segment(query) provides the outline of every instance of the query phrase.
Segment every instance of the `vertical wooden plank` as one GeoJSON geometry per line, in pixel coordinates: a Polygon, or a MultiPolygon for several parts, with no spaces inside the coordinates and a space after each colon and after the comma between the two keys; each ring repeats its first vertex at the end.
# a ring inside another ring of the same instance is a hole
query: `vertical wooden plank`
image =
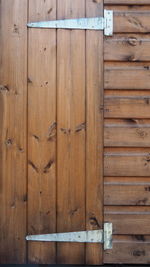
{"type": "MultiPolygon", "coordinates": [[[[28,234],[42,234],[51,233],[56,231],[56,30],[44,29],[29,29],[29,38],[28,71],[28,139],[29,143],[28,148],[28,234]]],[[[56,257],[56,244],[52,243],[33,242],[29,242],[29,247],[28,251],[29,257],[29,262],[39,264],[46,264],[55,263],[56,257]]],[[[29,21],[47,20],[56,19],[56,0],[35,0],[37,1],[29,0],[29,21]]]]}
{"type": "MultiPolygon", "coordinates": [[[[86,171],[86,226],[88,230],[94,229],[98,229],[103,228],[103,113],[102,109],[103,105],[103,32],[97,31],[87,31],[86,36],[86,104],[86,171]]],[[[102,264],[103,259],[102,256],[102,245],[96,244],[87,244],[86,249],[86,264],[102,264]]],[[[92,1],[94,0],[86,0],[86,16],[88,17],[103,16],[103,0],[92,1]]]]}
{"type": "Polygon", "coordinates": [[[0,137],[0,215],[0,264],[16,263],[23,264],[26,260],[26,244],[25,240],[26,230],[26,158],[26,137],[27,85],[27,31],[26,27],[27,19],[27,0],[8,0],[10,1],[2,0],[0,2],[0,85],[0,126],[1,130],[0,137]]]}
{"type": "MultiPolygon", "coordinates": [[[[79,31],[75,30],[71,31],[67,30],[58,30],[57,42],[57,69],[58,85],[57,116],[58,122],[57,155],[57,199],[57,231],[60,232],[85,230],[85,31],[79,31]]],[[[63,243],[58,245],[57,255],[58,257],[58,263],[69,264],[84,264],[85,252],[84,250],[85,244],[80,244],[63,243]]],[[[85,0],[80,0],[73,1],[71,0],[58,0],[58,19],[70,18],[85,17],[85,0]]]]}

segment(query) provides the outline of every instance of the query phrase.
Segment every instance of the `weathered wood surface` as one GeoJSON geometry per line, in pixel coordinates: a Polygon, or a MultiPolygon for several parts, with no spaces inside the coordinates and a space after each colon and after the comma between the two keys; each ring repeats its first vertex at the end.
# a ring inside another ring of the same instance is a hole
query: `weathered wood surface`
{"type": "Polygon", "coordinates": [[[104,37],[104,55],[105,65],[104,86],[105,90],[104,103],[104,115],[105,119],[104,126],[104,147],[105,145],[104,158],[104,219],[113,223],[113,249],[104,252],[104,263],[129,264],[142,264],[150,262],[150,253],[149,255],[150,241],[149,237],[150,231],[149,223],[150,217],[150,199],[149,195],[150,181],[150,167],[149,163],[150,151],[149,134],[150,136],[150,110],[149,106],[150,100],[150,95],[149,91],[150,87],[149,57],[150,41],[149,35],[150,15],[150,2],[142,0],[104,0],[105,8],[114,11],[114,33],[113,37],[104,37]]]}
{"type": "Polygon", "coordinates": [[[134,7],[128,6],[112,6],[108,5],[110,6],[105,6],[106,9],[109,9],[114,11],[114,33],[149,33],[150,31],[150,26],[149,22],[150,18],[150,6],[132,6],[134,7]]]}
{"type": "Polygon", "coordinates": [[[128,206],[132,205],[139,206],[146,206],[150,205],[150,177],[105,177],[104,184],[104,204],[107,205],[121,205],[128,206]]]}
{"type": "Polygon", "coordinates": [[[148,120],[150,117],[150,92],[148,91],[122,91],[118,90],[111,91],[113,90],[107,90],[107,92],[105,92],[104,111],[105,118],[121,118],[132,120],[136,125],[136,120],[141,119],[147,118],[148,120]]]}
{"type": "Polygon", "coordinates": [[[149,96],[146,96],[138,98],[139,97],[121,96],[109,96],[105,97],[105,118],[129,118],[133,119],[140,118],[149,118],[150,116],[150,106],[149,102],[150,100],[149,96]]]}
{"type": "MultiPolygon", "coordinates": [[[[80,231],[85,230],[85,31],[58,30],[57,39],[57,82],[58,86],[57,99],[57,170],[57,231],[59,232],[80,231]]],[[[84,264],[85,258],[85,248],[84,244],[70,243],[57,244],[57,263],[70,264],[84,264]]],[[[84,17],[85,13],[85,0],[79,0],[75,1],[67,0],[58,0],[57,19],[84,17]]]]}
{"type": "Polygon", "coordinates": [[[132,236],[124,235],[120,235],[118,236],[114,236],[113,239],[113,248],[114,249],[105,251],[104,256],[104,261],[105,263],[109,263],[126,264],[148,264],[149,266],[150,260],[150,236],[138,235],[132,236]]]}
{"type": "MultiPolygon", "coordinates": [[[[86,224],[87,230],[97,229],[101,229],[103,226],[103,111],[101,107],[103,106],[103,32],[87,31],[86,38],[86,93],[87,97],[86,102],[86,166],[86,224]]],[[[102,252],[103,248],[101,244],[86,244],[86,262],[88,265],[95,264],[97,265],[102,264],[103,260],[102,252]]],[[[103,13],[103,0],[98,1],[86,0],[86,14],[88,17],[101,16],[103,13]]]]}
{"type": "Polygon", "coordinates": [[[148,206],[145,207],[141,206],[135,206],[137,207],[129,206],[125,206],[127,207],[121,206],[105,206],[104,211],[104,220],[107,222],[112,222],[113,226],[113,234],[128,235],[149,235],[150,229],[149,221],[150,219],[150,207],[148,206]]]}
{"type": "MultiPolygon", "coordinates": [[[[29,174],[29,218],[28,229],[30,234],[41,233],[50,233],[56,231],[60,232],[73,231],[78,231],[88,229],[97,229],[102,228],[103,187],[102,180],[102,137],[103,109],[99,114],[99,106],[103,104],[103,79],[102,75],[103,69],[103,33],[89,31],[86,36],[85,31],[75,31],[57,30],[57,78],[56,75],[56,34],[55,30],[31,29],[29,31],[29,97],[29,174]],[[56,186],[56,170],[55,165],[56,155],[57,153],[57,189],[56,186]],[[55,137],[56,125],[56,112],[57,114],[57,147],[55,137]],[[91,190],[91,176],[94,172],[94,177],[91,190]],[[47,137],[47,129],[52,131],[51,135],[47,137]],[[56,225],[56,201],[57,203],[57,228],[56,225]],[[89,164],[86,171],[86,162],[89,164]],[[48,219],[52,214],[52,220],[48,219]],[[57,79],[57,90],[56,87],[56,77],[57,79]],[[92,147],[90,141],[93,140],[92,147]],[[87,126],[87,135],[85,130],[87,126]],[[48,161],[49,156],[52,159],[48,161]],[[85,206],[85,197],[87,204],[85,206]],[[101,88],[100,94],[98,89],[101,88]],[[91,154],[93,157],[91,162],[91,154]],[[33,202],[36,198],[37,202],[33,202]]],[[[85,262],[89,264],[98,264],[102,263],[102,245],[91,245],[63,243],[57,245],[57,263],[84,264],[85,262]]],[[[93,3],[93,1],[88,1],[86,5],[87,10],[85,10],[85,0],[75,2],[63,0],[57,2],[57,19],[76,17],[92,16],[102,14],[102,4],[93,3]]],[[[50,263],[55,262],[56,248],[54,244],[33,243],[29,243],[29,261],[33,263],[50,263]],[[51,248],[51,252],[47,253],[49,248],[51,248]]],[[[39,0],[33,8],[33,3],[30,1],[29,9],[30,21],[41,20],[55,19],[56,13],[55,1],[47,1],[43,4],[39,0]]]]}
{"type": "Polygon", "coordinates": [[[150,120],[148,119],[132,119],[127,118],[123,119],[106,119],[105,122],[104,137],[104,141],[105,147],[149,147],[150,145],[150,141],[149,143],[150,137],[150,120]]]}
{"type": "Polygon", "coordinates": [[[104,57],[105,61],[121,61],[125,62],[146,61],[150,61],[150,52],[149,54],[150,46],[150,35],[137,34],[133,34],[132,33],[128,34],[114,34],[114,36],[110,37],[105,37],[104,42],[104,57]]]}
{"type": "Polygon", "coordinates": [[[104,83],[105,89],[132,89],[130,90],[137,89],[150,89],[150,67],[149,63],[124,63],[118,62],[114,63],[112,62],[108,62],[106,63],[105,64],[105,79],[104,83]]]}
{"type": "MultiPolygon", "coordinates": [[[[56,232],[56,30],[40,29],[29,29],[28,56],[28,234],[44,234],[56,232]]],[[[56,263],[56,244],[51,243],[33,242],[28,242],[28,262],[36,264],[45,264],[56,263]]],[[[44,2],[40,0],[33,1],[29,0],[29,21],[33,21],[51,19],[56,19],[56,0],[48,0],[44,2]]]]}
{"type": "Polygon", "coordinates": [[[149,177],[150,175],[150,163],[149,165],[150,157],[150,150],[149,148],[145,149],[135,148],[128,149],[130,148],[107,148],[106,150],[105,148],[104,159],[104,175],[107,176],[144,176],[149,177]]]}
{"type": "Polygon", "coordinates": [[[1,129],[0,138],[0,263],[7,264],[25,263],[26,259],[26,244],[25,240],[26,230],[26,203],[27,199],[26,190],[26,156],[27,152],[26,147],[27,100],[27,31],[26,27],[27,19],[27,0],[11,0],[7,1],[3,0],[0,3],[0,19],[1,23],[0,32],[0,112],[0,125],[1,129]]]}
{"type": "Polygon", "coordinates": [[[103,32],[58,30],[42,29],[29,29],[28,50],[28,113],[27,108],[27,16],[30,21],[37,21],[70,18],[99,16],[103,15],[103,1],[81,0],[35,0],[12,0],[8,1],[0,0],[1,16],[0,46],[1,50],[0,87],[0,122],[2,130],[0,134],[0,174],[2,178],[0,184],[1,217],[0,224],[0,263],[26,263],[26,251],[25,238],[26,232],[32,234],[99,229],[103,228],[103,170],[104,172],[104,219],[113,223],[114,230],[113,243],[113,249],[104,253],[103,260],[102,246],[98,244],[75,244],[65,243],[61,244],[34,242],[28,242],[28,262],[39,264],[61,263],[97,265],[104,263],[150,263],[150,229],[149,225],[150,215],[150,199],[149,195],[150,187],[150,146],[149,142],[150,128],[150,58],[149,54],[150,46],[150,0],[104,0],[105,8],[114,10],[114,37],[105,37],[103,50],[103,32]],[[105,97],[105,102],[103,107],[103,51],[105,62],[105,75],[104,79],[105,97]],[[103,165],[103,111],[105,118],[104,143],[105,148],[103,165]],[[26,181],[27,145],[27,127],[28,129],[28,178],[26,181]],[[26,189],[28,189],[28,210],[26,219],[26,189]]]}
{"type": "Polygon", "coordinates": [[[123,5],[146,5],[150,4],[149,0],[104,0],[104,4],[108,4],[112,5],[112,4],[116,5],[114,4],[123,5]]]}

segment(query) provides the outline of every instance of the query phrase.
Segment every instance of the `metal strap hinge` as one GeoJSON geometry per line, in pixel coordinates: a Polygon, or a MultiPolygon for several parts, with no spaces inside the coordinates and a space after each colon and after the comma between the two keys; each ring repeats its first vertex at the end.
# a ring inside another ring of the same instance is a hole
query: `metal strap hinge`
{"type": "Polygon", "coordinates": [[[112,249],[112,223],[105,223],[104,226],[104,230],[100,230],[82,231],[78,232],[58,233],[51,234],[35,235],[30,235],[26,236],[26,240],[28,241],[32,241],[51,242],[71,242],[90,243],[104,243],[104,250],[112,249]]]}
{"type": "Polygon", "coordinates": [[[28,23],[27,26],[30,28],[47,28],[68,29],[72,29],[99,30],[104,30],[104,35],[109,36],[111,36],[113,33],[113,11],[109,10],[104,10],[104,17],[87,18],[69,19],[59,20],[49,21],[45,21],[28,23]]]}

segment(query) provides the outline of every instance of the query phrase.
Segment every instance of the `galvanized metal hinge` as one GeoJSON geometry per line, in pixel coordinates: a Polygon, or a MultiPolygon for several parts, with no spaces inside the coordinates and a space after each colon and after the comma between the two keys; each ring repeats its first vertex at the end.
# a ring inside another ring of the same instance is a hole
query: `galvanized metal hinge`
{"type": "Polygon", "coordinates": [[[30,28],[47,28],[68,29],[72,29],[99,30],[104,30],[104,35],[109,36],[113,35],[113,11],[109,10],[104,10],[104,17],[87,18],[69,19],[59,20],[49,21],[45,21],[28,23],[27,26],[30,28]]]}
{"type": "Polygon", "coordinates": [[[30,235],[26,236],[26,240],[28,241],[32,241],[51,242],[71,242],[90,243],[104,243],[104,250],[112,249],[112,223],[105,223],[104,226],[104,230],[100,230],[82,231],[78,232],[58,233],[51,234],[35,235],[30,235]]]}

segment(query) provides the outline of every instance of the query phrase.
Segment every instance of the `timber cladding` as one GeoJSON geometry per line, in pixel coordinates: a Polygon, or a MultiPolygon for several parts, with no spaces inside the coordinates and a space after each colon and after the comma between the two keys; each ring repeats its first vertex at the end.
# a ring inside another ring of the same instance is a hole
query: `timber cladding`
{"type": "Polygon", "coordinates": [[[0,163],[0,263],[18,263],[53,264],[57,263],[99,265],[104,263],[145,264],[150,264],[150,82],[150,0],[0,0],[0,163]],[[90,244],[35,242],[25,241],[26,235],[45,234],[50,233],[102,229],[104,222],[113,222],[113,249],[103,251],[103,244],[90,244]],[[103,16],[103,9],[114,10],[114,32],[112,37],[103,37],[103,31],[48,29],[33,28],[27,29],[27,22],[74,18],[103,16]]]}
{"type": "Polygon", "coordinates": [[[150,1],[122,0],[105,0],[105,8],[114,10],[114,28],[115,34],[111,37],[105,37],[104,44],[104,86],[105,90],[104,97],[104,115],[105,119],[104,126],[104,145],[105,149],[104,154],[104,216],[105,220],[113,222],[114,235],[113,238],[113,249],[104,253],[104,263],[149,263],[150,261],[150,206],[150,167],[149,163],[150,155],[150,74],[149,66],[150,58],[150,38],[149,34],[150,18],[150,1]]]}

